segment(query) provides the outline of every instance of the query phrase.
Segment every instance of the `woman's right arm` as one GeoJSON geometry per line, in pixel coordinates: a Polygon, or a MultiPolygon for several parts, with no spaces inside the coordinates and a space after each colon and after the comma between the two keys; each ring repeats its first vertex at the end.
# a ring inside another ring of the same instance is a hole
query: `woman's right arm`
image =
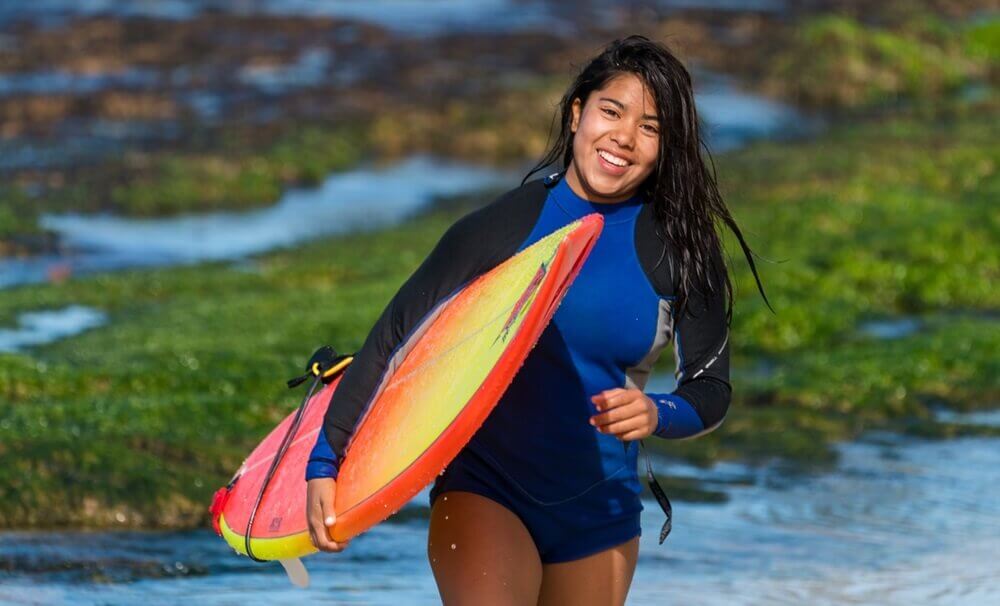
{"type": "Polygon", "coordinates": [[[530,233],[546,194],[543,186],[537,181],[511,191],[492,203],[465,216],[449,228],[426,259],[389,302],[345,372],[328,405],[323,425],[307,466],[306,476],[311,494],[316,493],[318,503],[328,503],[332,513],[332,478],[336,478],[339,466],[357,424],[378,392],[383,379],[403,360],[412,344],[406,339],[435,317],[435,311],[454,293],[477,276],[488,271],[514,254],[530,233]],[[316,480],[325,479],[321,498],[316,480]]]}

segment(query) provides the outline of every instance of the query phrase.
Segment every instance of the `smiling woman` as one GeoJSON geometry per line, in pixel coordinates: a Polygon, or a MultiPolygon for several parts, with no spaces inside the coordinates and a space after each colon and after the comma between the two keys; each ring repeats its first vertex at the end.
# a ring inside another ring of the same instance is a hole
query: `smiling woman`
{"type": "Polygon", "coordinates": [[[659,122],[655,112],[656,103],[641,80],[633,73],[624,73],[609,81],[596,99],[591,98],[585,108],[579,96],[572,103],[573,158],[567,170],[567,181],[574,190],[584,192],[586,198],[594,202],[615,203],[631,197],[656,167],[659,149],[659,122]]]}
{"type": "Polygon", "coordinates": [[[666,48],[639,35],[612,43],[583,69],[562,99],[560,135],[549,152],[515,189],[458,221],[389,303],[331,399],[307,469],[309,520],[316,547],[325,551],[342,551],[347,544],[333,541],[335,482],[348,443],[394,365],[400,346],[453,291],[560,228],[591,214],[602,214],[604,227],[586,262],[523,366],[481,428],[436,481],[430,495],[432,510],[427,553],[444,603],[615,604],[625,601],[637,560],[641,487],[636,470],[640,439],[653,435],[671,440],[709,433],[721,423],[729,407],[729,326],[732,290],[716,225],[719,221],[735,231],[753,268],[752,258],[716,187],[714,176],[703,159],[690,75],[666,48]],[[672,340],[677,364],[677,387],[672,393],[644,393],[653,364],[672,340]],[[543,180],[527,180],[546,166],[559,169],[543,180]]]}

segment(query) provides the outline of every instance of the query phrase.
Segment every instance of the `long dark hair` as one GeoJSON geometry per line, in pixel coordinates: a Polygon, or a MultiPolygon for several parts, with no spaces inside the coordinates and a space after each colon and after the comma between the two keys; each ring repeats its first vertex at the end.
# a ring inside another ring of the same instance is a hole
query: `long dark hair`
{"type": "Polygon", "coordinates": [[[584,105],[591,92],[600,89],[615,76],[625,73],[635,74],[644,82],[655,100],[661,129],[660,146],[656,168],[640,186],[640,194],[652,203],[661,237],[673,244],[680,256],[677,304],[683,314],[690,293],[706,288],[713,293],[718,286],[713,280],[725,283],[727,303],[727,324],[732,320],[733,287],[723,259],[723,246],[714,226],[719,220],[731,229],[739,241],[764,300],[770,307],[754,263],[753,254],[723,200],[717,186],[714,162],[701,137],[690,75],[680,61],[664,46],[638,34],[611,43],[580,72],[560,101],[561,121],[558,137],[539,163],[525,177],[522,184],[533,174],[561,160],[563,169],[569,166],[573,154],[572,103],[578,97],[584,105]],[[710,162],[703,161],[702,148],[710,162]]]}

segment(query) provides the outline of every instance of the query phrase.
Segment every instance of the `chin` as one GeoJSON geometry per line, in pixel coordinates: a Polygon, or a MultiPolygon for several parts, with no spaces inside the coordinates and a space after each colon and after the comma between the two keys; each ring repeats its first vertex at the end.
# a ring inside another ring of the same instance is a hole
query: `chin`
{"type": "Polygon", "coordinates": [[[630,181],[628,174],[617,177],[599,171],[586,175],[587,181],[592,191],[603,197],[610,198],[621,197],[626,192],[631,189],[630,181]]]}

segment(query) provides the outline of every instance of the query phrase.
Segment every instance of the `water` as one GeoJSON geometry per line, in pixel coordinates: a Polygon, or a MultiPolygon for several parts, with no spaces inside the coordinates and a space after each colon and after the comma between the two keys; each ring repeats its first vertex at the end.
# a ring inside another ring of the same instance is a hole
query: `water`
{"type": "MultiPolygon", "coordinates": [[[[268,123],[282,111],[273,103],[302,92],[331,85],[345,88],[362,79],[369,70],[362,57],[355,61],[340,61],[329,48],[305,48],[296,59],[286,64],[242,67],[235,74],[236,86],[221,88],[189,86],[192,70],[184,66],[158,76],[155,72],[130,70],[117,74],[74,75],[60,72],[22,74],[0,74],[0,96],[28,91],[34,94],[79,94],[138,86],[138,81],[171,83],[165,91],[204,122],[213,124],[237,110],[250,94],[271,98],[244,118],[268,123]]],[[[19,137],[0,142],[0,171],[88,164],[123,151],[126,145],[179,139],[181,126],[174,119],[122,120],[64,120],[53,138],[19,137]]],[[[706,125],[707,139],[713,152],[729,151],[761,138],[777,139],[816,133],[821,125],[818,121],[805,117],[790,106],[741,91],[733,80],[717,74],[701,72],[695,75],[697,108],[706,125]]]]}
{"type": "Polygon", "coordinates": [[[550,32],[570,28],[570,20],[587,20],[597,14],[607,15],[611,8],[672,10],[685,9],[705,9],[731,11],[781,12],[787,9],[787,0],[615,0],[596,2],[590,0],[573,4],[570,10],[553,0],[373,0],[363,2],[349,0],[36,0],[30,3],[0,4],[0,24],[16,19],[52,25],[71,18],[105,15],[120,17],[144,17],[175,20],[193,19],[209,10],[244,15],[319,16],[351,19],[378,25],[402,34],[429,35],[452,31],[511,31],[521,29],[536,29],[550,32]]]}
{"type": "Polygon", "coordinates": [[[34,3],[0,7],[0,22],[19,19],[52,24],[71,18],[105,15],[120,17],[146,17],[177,20],[195,18],[209,10],[246,15],[319,16],[351,19],[375,24],[401,33],[418,34],[431,34],[457,30],[503,31],[528,27],[545,27],[552,15],[547,2],[518,2],[514,0],[380,0],[373,2],[358,2],[350,0],[50,0],[39,0],[34,3]]]}
{"type": "Polygon", "coordinates": [[[98,73],[76,73],[59,70],[48,70],[20,73],[0,73],[0,97],[15,95],[32,95],[56,92],[78,95],[91,94],[108,88],[125,89],[139,89],[151,87],[158,83],[158,73],[153,70],[132,67],[118,72],[98,73]]]}
{"type": "MultiPolygon", "coordinates": [[[[675,503],[674,531],[662,547],[655,542],[662,516],[654,501],[646,502],[639,560],[629,604],[788,604],[971,605],[1000,603],[1000,561],[1000,440],[973,438],[937,442],[876,433],[840,447],[840,465],[830,473],[795,472],[778,465],[755,469],[728,462],[707,471],[659,461],[658,471],[701,478],[730,497],[725,504],[675,503]]],[[[439,603],[426,555],[426,491],[408,507],[406,521],[380,525],[353,541],[346,553],[306,558],[313,582],[310,590],[293,589],[277,564],[258,565],[236,555],[209,530],[174,533],[7,533],[0,536],[0,602],[43,604],[157,604],[178,603],[260,605],[277,603],[412,604],[439,603]]]]}
{"type": "Polygon", "coordinates": [[[897,339],[909,336],[915,334],[922,326],[919,319],[910,317],[899,317],[895,318],[874,319],[864,322],[859,325],[859,331],[864,335],[878,339],[887,340],[897,339]]]}
{"type": "Polygon", "coordinates": [[[1000,587],[994,581],[1000,573],[1000,563],[984,556],[1000,548],[999,452],[997,439],[967,439],[944,442],[925,442],[888,435],[871,435],[861,441],[840,447],[841,463],[835,473],[813,476],[772,469],[759,475],[753,485],[731,488],[729,503],[719,506],[678,506],[673,554],[646,552],[665,565],[640,567],[637,573],[635,597],[639,603],[658,594],[678,603],[730,604],[991,604],[1000,599],[1000,587]]]}
{"type": "Polygon", "coordinates": [[[311,48],[303,51],[293,63],[286,65],[246,66],[240,69],[237,78],[242,84],[252,86],[261,91],[275,94],[284,93],[292,89],[316,86],[323,83],[331,66],[332,54],[327,48],[311,48]]]}
{"type": "Polygon", "coordinates": [[[45,281],[56,270],[63,274],[77,275],[117,269],[236,260],[278,248],[292,246],[318,237],[382,228],[401,222],[427,207],[438,197],[459,195],[513,183],[516,177],[497,170],[422,156],[416,156],[388,167],[367,167],[330,175],[318,188],[290,190],[274,206],[243,212],[218,212],[157,219],[132,219],[111,215],[44,215],[41,221],[43,227],[58,234],[62,244],[73,252],[20,259],[0,259],[0,287],[45,281]]]}
{"type": "MultiPolygon", "coordinates": [[[[46,215],[40,224],[59,235],[60,241],[76,252],[20,259],[0,259],[0,288],[44,281],[54,268],[77,275],[133,267],[165,266],[174,264],[238,259],[323,236],[389,226],[412,216],[438,196],[456,195],[494,187],[511,188],[520,181],[521,174],[509,174],[483,167],[418,155],[388,168],[365,167],[331,175],[319,188],[290,190],[272,207],[247,212],[222,212],[157,219],[131,219],[110,215],[46,215]]],[[[697,100],[699,111],[707,127],[707,142],[714,152],[730,151],[757,139],[776,139],[808,133],[820,126],[792,108],[740,91],[731,80],[716,74],[699,74],[697,100]]],[[[304,54],[291,72],[258,70],[240,76],[260,87],[283,87],[295,82],[307,85],[327,59],[324,54],[304,54]]],[[[221,106],[210,106],[212,112],[222,111],[221,106]]]]}
{"type": "Polygon", "coordinates": [[[773,140],[814,133],[823,125],[817,120],[808,118],[787,105],[741,91],[731,79],[717,74],[701,73],[695,75],[696,83],[696,105],[699,116],[707,125],[707,141],[712,152],[719,153],[736,149],[754,140],[765,139],[773,140]]]}
{"type": "Polygon", "coordinates": [[[17,136],[0,140],[0,173],[7,171],[58,168],[79,168],[99,164],[106,159],[125,152],[132,146],[138,146],[151,141],[175,141],[182,135],[181,125],[174,120],[92,119],[71,118],[60,123],[53,137],[17,136]]]}
{"type": "Polygon", "coordinates": [[[106,322],[106,315],[99,310],[79,305],[73,305],[61,309],[30,312],[19,314],[16,328],[0,328],[0,352],[16,352],[28,347],[41,345],[72,336],[102,325],[106,322]]]}

